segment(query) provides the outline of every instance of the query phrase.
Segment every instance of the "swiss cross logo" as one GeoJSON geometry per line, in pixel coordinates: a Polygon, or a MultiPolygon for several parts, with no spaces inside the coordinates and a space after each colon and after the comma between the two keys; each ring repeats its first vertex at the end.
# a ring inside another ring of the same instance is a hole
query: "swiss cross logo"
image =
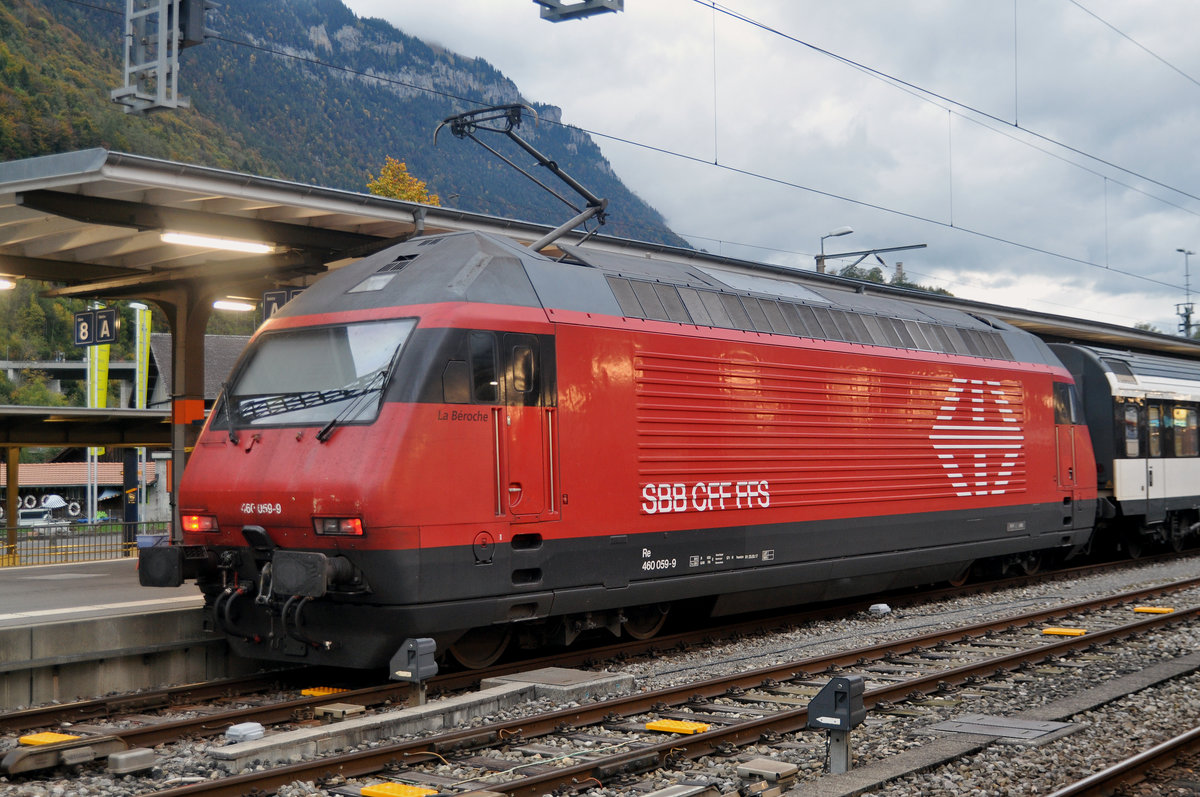
{"type": "Polygon", "coordinates": [[[1023,485],[1015,486],[1013,477],[1024,470],[1025,437],[1021,421],[1021,395],[1019,386],[1005,386],[998,381],[956,379],[943,397],[930,436],[931,441],[947,477],[958,496],[995,495],[1023,491],[1023,485]]]}

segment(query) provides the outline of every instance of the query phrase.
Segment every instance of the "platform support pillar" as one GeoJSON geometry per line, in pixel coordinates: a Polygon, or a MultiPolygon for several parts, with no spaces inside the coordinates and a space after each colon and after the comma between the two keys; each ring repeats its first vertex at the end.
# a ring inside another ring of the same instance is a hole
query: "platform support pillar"
{"type": "Polygon", "coordinates": [[[20,501],[19,490],[19,460],[21,448],[9,445],[6,449],[6,496],[5,507],[6,529],[6,546],[0,553],[0,561],[10,563],[9,557],[13,557],[11,563],[16,564],[18,526],[20,501]]]}
{"type": "Polygon", "coordinates": [[[181,527],[178,500],[178,491],[185,465],[205,418],[205,333],[212,310],[213,290],[202,290],[197,285],[186,285],[147,298],[159,305],[166,316],[172,335],[171,364],[171,384],[172,412],[170,498],[172,509],[172,543],[181,541],[181,527]]]}

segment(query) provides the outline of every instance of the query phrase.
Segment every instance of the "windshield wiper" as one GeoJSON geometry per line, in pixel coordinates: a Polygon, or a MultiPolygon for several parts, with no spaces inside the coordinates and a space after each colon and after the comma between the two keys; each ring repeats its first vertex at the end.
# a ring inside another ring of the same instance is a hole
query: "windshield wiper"
{"type": "Polygon", "coordinates": [[[222,401],[225,419],[228,426],[228,437],[230,442],[236,445],[239,444],[239,436],[234,426],[234,421],[232,409],[232,396],[229,381],[222,384],[223,394],[222,401]]]}
{"type": "Polygon", "coordinates": [[[323,443],[330,437],[336,425],[356,412],[361,408],[364,397],[382,389],[387,369],[380,369],[358,381],[360,385],[365,379],[365,384],[359,391],[352,402],[339,413],[328,421],[316,435],[316,439],[323,443]]]}
{"type": "Polygon", "coordinates": [[[364,392],[362,389],[337,388],[323,391],[310,391],[301,393],[266,395],[250,398],[242,397],[239,412],[240,416],[252,421],[271,416],[308,409],[355,398],[364,392]]]}

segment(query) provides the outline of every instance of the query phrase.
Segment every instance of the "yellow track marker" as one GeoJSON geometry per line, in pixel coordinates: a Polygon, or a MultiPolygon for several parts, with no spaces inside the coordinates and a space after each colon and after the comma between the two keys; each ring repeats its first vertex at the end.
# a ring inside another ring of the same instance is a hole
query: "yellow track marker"
{"type": "Polygon", "coordinates": [[[704,732],[709,730],[711,726],[705,723],[665,719],[651,722],[645,725],[646,729],[649,730],[685,734],[691,734],[704,732]]]}
{"type": "Polygon", "coordinates": [[[53,732],[43,732],[24,736],[18,739],[19,744],[32,746],[53,744],[60,742],[69,741],[81,738],[80,736],[53,732]]]}
{"type": "Polygon", "coordinates": [[[1160,614],[1166,614],[1175,612],[1173,608],[1164,607],[1160,607],[1138,606],[1140,607],[1135,607],[1133,611],[1137,613],[1160,614]]]}
{"type": "Polygon", "coordinates": [[[438,790],[407,784],[392,782],[387,782],[364,787],[360,790],[363,797],[423,797],[427,795],[436,794],[438,790]]]}
{"type": "Polygon", "coordinates": [[[329,687],[313,687],[301,690],[302,696],[319,696],[321,697],[350,691],[350,689],[329,687]]]}
{"type": "Polygon", "coordinates": [[[1042,634],[1045,635],[1072,636],[1081,636],[1087,633],[1085,629],[1068,628],[1060,627],[1051,627],[1043,629],[1042,634]]]}

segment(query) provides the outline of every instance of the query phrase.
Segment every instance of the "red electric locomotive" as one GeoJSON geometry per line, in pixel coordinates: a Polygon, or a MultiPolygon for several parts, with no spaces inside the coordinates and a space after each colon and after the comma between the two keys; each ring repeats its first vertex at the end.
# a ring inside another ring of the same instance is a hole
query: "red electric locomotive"
{"type": "Polygon", "coordinates": [[[527,642],[569,642],[583,629],[602,627],[641,638],[655,633],[672,606],[723,614],[958,578],[981,559],[1030,568],[1048,551],[1067,556],[1087,546],[1097,509],[1094,461],[1069,374],[1039,339],[1003,323],[946,308],[803,283],[783,269],[647,260],[564,245],[565,257],[554,261],[500,237],[462,233],[411,240],[329,274],[265,324],[243,354],[188,463],[179,494],[184,544],[142,551],[142,583],[165,586],[196,578],[214,624],[248,657],[360,667],[383,666],[406,638],[428,636],[471,667],[494,661],[516,632],[527,642]]]}

